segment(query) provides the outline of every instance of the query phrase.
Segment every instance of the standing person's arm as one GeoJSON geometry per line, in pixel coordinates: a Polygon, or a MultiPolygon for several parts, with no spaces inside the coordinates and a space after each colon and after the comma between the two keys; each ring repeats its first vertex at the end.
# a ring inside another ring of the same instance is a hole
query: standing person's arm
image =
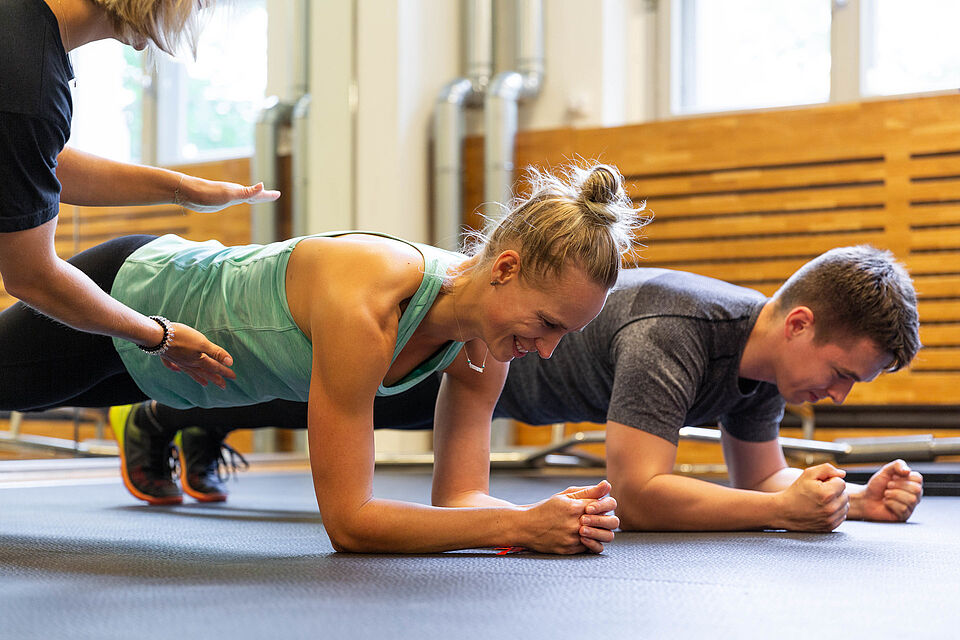
{"type": "Polygon", "coordinates": [[[61,202],[83,206],[102,206],[174,204],[199,212],[214,212],[242,202],[255,203],[276,200],[280,195],[279,191],[265,190],[262,183],[252,186],[245,186],[233,183],[207,180],[160,168],[117,162],[70,148],[66,146],[58,157],[57,176],[62,185],[61,202]]]}
{"type": "MultiPolygon", "coordinates": [[[[55,218],[39,227],[16,232],[0,233],[0,271],[6,291],[29,306],[75,329],[125,339],[146,347],[160,345],[165,333],[157,322],[125,306],[112,298],[83,273],[57,256],[54,250],[54,235],[57,223],[55,218]]],[[[224,377],[234,379],[235,375],[228,367],[233,361],[226,351],[210,342],[199,332],[185,325],[173,323],[175,333],[169,349],[162,358],[171,369],[183,371],[200,384],[214,383],[221,387],[225,385],[224,377]]]]}

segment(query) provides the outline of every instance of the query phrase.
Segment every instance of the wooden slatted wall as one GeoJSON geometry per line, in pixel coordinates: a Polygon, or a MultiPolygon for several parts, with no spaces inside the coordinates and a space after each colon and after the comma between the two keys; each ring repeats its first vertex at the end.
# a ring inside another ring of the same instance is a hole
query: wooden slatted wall
{"type": "MultiPolygon", "coordinates": [[[[638,253],[641,265],[683,269],[753,287],[768,295],[800,265],[829,248],[866,242],[893,251],[911,270],[920,296],[921,336],[925,346],[910,370],[883,376],[871,384],[855,386],[847,404],[958,404],[960,384],[960,96],[950,95],[857,103],[674,120],[614,128],[523,132],[517,139],[516,166],[556,166],[576,157],[600,160],[617,165],[626,177],[632,198],[646,201],[656,218],[645,230],[645,249],[638,253]]],[[[469,139],[466,147],[467,177],[465,211],[474,212],[482,200],[482,139],[469,139]]],[[[479,222],[471,213],[467,223],[479,222]]]]}

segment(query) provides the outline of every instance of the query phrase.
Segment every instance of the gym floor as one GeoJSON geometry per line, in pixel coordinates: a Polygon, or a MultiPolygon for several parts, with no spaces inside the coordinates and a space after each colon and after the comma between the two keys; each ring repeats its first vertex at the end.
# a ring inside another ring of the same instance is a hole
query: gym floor
{"type": "MultiPolygon", "coordinates": [[[[830,535],[774,532],[722,533],[620,533],[603,554],[565,557],[520,553],[501,556],[488,549],[428,555],[359,555],[334,553],[323,531],[308,471],[302,464],[243,473],[226,504],[152,508],[134,501],[123,488],[114,469],[104,472],[102,460],[61,479],[30,480],[30,473],[9,474],[12,463],[0,463],[0,638],[96,638],[384,638],[808,638],[956,637],[960,619],[955,595],[960,592],[960,497],[926,497],[907,525],[847,522],[830,535]]],[[[517,502],[532,502],[571,484],[584,484],[593,478],[496,471],[492,478],[492,493],[517,502]]],[[[429,502],[429,470],[377,470],[377,496],[429,502]]]]}

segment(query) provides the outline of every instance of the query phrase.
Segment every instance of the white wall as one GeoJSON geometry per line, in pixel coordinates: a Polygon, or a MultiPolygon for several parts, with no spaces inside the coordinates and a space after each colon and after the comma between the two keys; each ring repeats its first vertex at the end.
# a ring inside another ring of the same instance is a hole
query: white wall
{"type": "MultiPolygon", "coordinates": [[[[313,98],[309,136],[311,159],[310,230],[358,227],[383,231],[422,241],[429,239],[429,128],[434,99],[444,83],[462,74],[463,46],[461,27],[462,2],[455,0],[313,0],[310,4],[309,69],[307,73],[313,98]]],[[[656,33],[649,0],[544,0],[546,70],[541,96],[520,106],[521,129],[567,126],[610,126],[652,118],[655,102],[650,61],[656,33]]],[[[270,0],[271,59],[268,92],[292,100],[301,74],[291,50],[297,46],[297,12],[289,0],[270,0]]],[[[496,72],[513,68],[513,0],[496,0],[496,72]]],[[[472,131],[479,131],[481,118],[473,111],[468,119],[472,131]]]]}
{"type": "Polygon", "coordinates": [[[460,3],[447,0],[359,0],[358,20],[357,205],[357,227],[387,232],[417,241],[428,241],[429,175],[429,133],[434,100],[443,84],[460,73],[460,3]]]}

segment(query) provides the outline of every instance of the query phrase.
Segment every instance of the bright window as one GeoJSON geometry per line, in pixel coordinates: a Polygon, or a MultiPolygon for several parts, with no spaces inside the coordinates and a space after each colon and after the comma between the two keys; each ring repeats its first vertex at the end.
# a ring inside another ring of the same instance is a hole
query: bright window
{"type": "Polygon", "coordinates": [[[166,61],[160,68],[161,78],[158,89],[158,162],[170,164],[252,154],[253,148],[253,127],[264,98],[267,75],[267,14],[264,0],[241,0],[216,9],[201,35],[196,61],[166,61]]]}
{"type": "Polygon", "coordinates": [[[71,53],[76,81],[71,85],[74,107],[70,144],[75,147],[104,157],[127,162],[142,162],[144,99],[144,86],[150,83],[143,71],[143,55],[112,39],[88,44],[71,53]]]}
{"type": "Polygon", "coordinates": [[[958,88],[960,84],[960,49],[957,45],[957,27],[960,23],[960,3],[955,0],[915,0],[907,3],[902,0],[861,0],[862,22],[861,43],[862,95],[886,95],[958,88]]]}
{"type": "Polygon", "coordinates": [[[80,149],[116,160],[168,165],[248,155],[252,154],[254,124],[264,96],[267,74],[267,31],[266,0],[236,0],[230,3],[217,3],[201,35],[196,60],[172,60],[161,54],[154,69],[145,72],[144,56],[113,40],[90,43],[71,53],[77,81],[73,88],[74,114],[70,144],[80,149]]]}
{"type": "Polygon", "coordinates": [[[673,113],[693,113],[826,102],[830,95],[830,66],[831,0],[795,0],[775,2],[767,0],[679,0],[673,5],[680,14],[674,16],[675,52],[674,83],[671,102],[673,113]]]}

